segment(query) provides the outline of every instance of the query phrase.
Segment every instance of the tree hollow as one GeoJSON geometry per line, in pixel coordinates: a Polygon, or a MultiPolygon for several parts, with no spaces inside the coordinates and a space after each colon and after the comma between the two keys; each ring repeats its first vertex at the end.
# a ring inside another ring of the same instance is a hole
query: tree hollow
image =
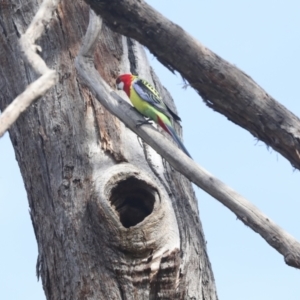
{"type": "Polygon", "coordinates": [[[141,222],[148,216],[153,212],[154,205],[157,193],[158,192],[144,182],[133,177],[131,177],[118,183],[116,187],[112,189],[111,194],[109,200],[111,204],[117,213],[123,226],[127,228],[134,226],[141,222]]]}

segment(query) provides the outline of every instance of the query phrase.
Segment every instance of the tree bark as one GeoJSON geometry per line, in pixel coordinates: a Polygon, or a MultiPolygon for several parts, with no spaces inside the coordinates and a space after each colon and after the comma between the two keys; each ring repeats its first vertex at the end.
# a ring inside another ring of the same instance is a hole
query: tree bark
{"type": "MultiPolygon", "coordinates": [[[[46,33],[39,42],[43,50],[41,54],[48,66],[59,73],[59,83],[45,96],[25,111],[9,131],[27,191],[32,221],[38,245],[37,274],[41,276],[46,299],[217,299],[214,280],[207,253],[195,196],[189,181],[170,167],[161,157],[101,106],[76,74],[74,63],[88,21],[88,7],[79,1],[72,2],[64,1],[59,7],[46,33]]],[[[5,5],[1,2],[0,17],[0,41],[2,48],[0,70],[0,84],[2,91],[0,98],[1,111],[38,76],[22,59],[18,50],[18,39],[28,26],[40,4],[33,0],[24,3],[14,0],[5,5]]],[[[95,66],[109,85],[114,86],[117,75],[129,71],[139,74],[154,84],[170,104],[175,105],[148,65],[143,48],[134,41],[112,32],[107,28],[103,28],[94,59],[95,66]]]]}
{"type": "Polygon", "coordinates": [[[231,121],[244,128],[252,134],[289,160],[292,166],[300,170],[300,119],[289,111],[266,92],[249,76],[202,45],[180,27],[163,16],[144,1],[140,0],[84,0],[105,20],[106,24],[115,31],[135,39],[148,48],[157,58],[163,64],[172,71],[178,71],[199,94],[208,106],[227,117],[231,121]]]}

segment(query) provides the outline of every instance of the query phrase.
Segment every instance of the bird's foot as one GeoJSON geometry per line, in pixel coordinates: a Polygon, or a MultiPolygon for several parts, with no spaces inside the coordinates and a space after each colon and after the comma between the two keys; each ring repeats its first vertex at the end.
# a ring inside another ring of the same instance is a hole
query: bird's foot
{"type": "Polygon", "coordinates": [[[151,123],[150,119],[146,119],[143,121],[138,121],[136,125],[136,127],[139,127],[143,125],[148,124],[152,125],[152,121],[151,123]]]}

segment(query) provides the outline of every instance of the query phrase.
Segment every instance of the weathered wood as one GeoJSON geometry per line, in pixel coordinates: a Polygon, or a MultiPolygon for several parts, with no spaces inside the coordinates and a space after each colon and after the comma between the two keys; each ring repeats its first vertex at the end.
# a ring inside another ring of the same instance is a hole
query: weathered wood
{"type": "Polygon", "coordinates": [[[145,46],[169,69],[178,71],[201,96],[207,105],[216,111],[225,115],[228,119],[242,127],[283,155],[296,168],[300,169],[300,120],[283,106],[277,102],[247,75],[236,67],[232,65],[199,43],[181,28],[163,16],[142,0],[85,0],[105,21],[107,25],[115,31],[135,39],[145,46]]]}
{"type": "MultiPolygon", "coordinates": [[[[28,196],[32,221],[38,245],[39,256],[37,268],[42,280],[47,299],[217,299],[213,275],[207,255],[205,241],[198,213],[197,204],[191,185],[188,180],[164,163],[159,155],[145,144],[121,122],[102,107],[77,75],[73,64],[87,26],[88,7],[79,1],[63,1],[45,34],[39,42],[43,50],[41,55],[48,66],[58,72],[59,80],[56,86],[46,95],[24,112],[9,131],[28,196]]],[[[34,71],[21,59],[18,51],[14,51],[18,44],[18,37],[26,30],[38,8],[38,1],[32,0],[24,2],[13,0],[0,13],[0,41],[1,45],[0,84],[2,91],[0,95],[0,106],[2,110],[37,77],[34,71]]],[[[141,45],[126,39],[104,27],[94,57],[94,65],[107,83],[113,86],[118,73],[135,69],[151,82],[153,78],[141,45]]],[[[158,88],[162,89],[159,82],[154,81],[158,88]]]]}
{"type": "Polygon", "coordinates": [[[37,53],[37,51],[41,51],[40,47],[35,44],[36,40],[41,36],[44,31],[45,27],[49,22],[60,0],[45,0],[39,9],[35,17],[26,31],[20,38],[20,45],[21,51],[33,69],[42,76],[28,86],[25,91],[14,100],[3,112],[0,116],[0,138],[17,119],[22,112],[26,110],[29,105],[37,99],[45,94],[55,83],[57,79],[55,71],[49,69],[43,60],[37,53]]]}

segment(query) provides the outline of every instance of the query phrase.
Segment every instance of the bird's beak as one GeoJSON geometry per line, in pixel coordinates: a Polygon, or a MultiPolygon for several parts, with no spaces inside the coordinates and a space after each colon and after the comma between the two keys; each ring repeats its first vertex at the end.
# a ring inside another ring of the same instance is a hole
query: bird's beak
{"type": "Polygon", "coordinates": [[[117,89],[119,90],[123,90],[124,86],[124,82],[120,81],[122,82],[117,83],[117,89]]]}

